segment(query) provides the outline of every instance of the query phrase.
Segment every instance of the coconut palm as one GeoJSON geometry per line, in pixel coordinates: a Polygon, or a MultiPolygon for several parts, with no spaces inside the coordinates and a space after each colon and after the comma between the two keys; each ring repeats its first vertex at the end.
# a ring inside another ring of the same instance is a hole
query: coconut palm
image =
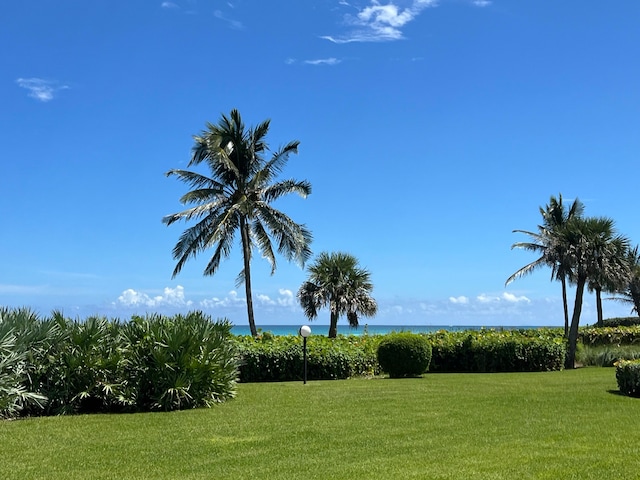
{"type": "Polygon", "coordinates": [[[613,272],[615,263],[608,260],[603,260],[621,252],[624,246],[628,246],[628,240],[615,232],[614,223],[612,219],[605,217],[595,217],[581,218],[575,217],[553,237],[553,245],[558,244],[564,250],[566,263],[571,281],[576,285],[576,294],[568,339],[568,351],[565,368],[574,367],[580,317],[582,308],[584,289],[588,281],[601,275],[607,276],[601,272],[613,272]]]}
{"type": "Polygon", "coordinates": [[[325,307],[329,307],[330,313],[330,324],[328,338],[335,338],[337,334],[337,323],[340,316],[345,314],[351,327],[359,327],[359,316],[374,316],[377,311],[377,304],[370,294],[374,288],[370,278],[370,272],[365,269],[359,267],[357,259],[352,255],[340,252],[334,253],[322,252],[308,269],[310,275],[300,288],[297,295],[306,316],[311,320],[316,318],[319,310],[325,307]]]}
{"type": "Polygon", "coordinates": [[[165,216],[162,222],[169,225],[179,220],[198,222],[184,231],[173,250],[173,257],[177,262],[172,277],[179,273],[187,260],[206,250],[213,249],[213,253],[204,270],[204,275],[215,275],[222,259],[229,256],[237,233],[239,231],[244,267],[238,276],[237,283],[245,285],[248,320],[252,335],[257,336],[252,302],[250,264],[253,249],[257,248],[270,265],[272,275],[276,268],[275,249],[288,260],[295,260],[303,267],[311,252],[309,247],[312,237],[305,225],[295,223],[291,218],[272,206],[272,202],[289,193],[296,193],[304,198],[312,192],[308,181],[287,180],[275,181],[291,154],[297,153],[299,141],[291,141],[275,152],[270,152],[265,138],[271,122],[266,120],[254,128],[246,128],[237,110],[231,110],[229,117],[223,114],[217,126],[209,123],[201,134],[193,137],[195,142],[189,167],[205,163],[210,171],[210,176],[186,170],[176,169],[167,172],[167,176],[174,175],[194,189],[180,198],[181,203],[195,205],[183,211],[165,216]]]}
{"type": "Polygon", "coordinates": [[[511,275],[505,282],[505,286],[517,279],[527,275],[541,267],[548,266],[552,268],[551,279],[560,281],[562,286],[562,292],[565,326],[565,336],[568,335],[569,325],[569,320],[566,283],[568,274],[568,267],[564,252],[564,245],[558,242],[553,242],[553,238],[571,219],[580,217],[584,210],[584,205],[576,198],[567,211],[561,194],[556,198],[551,195],[549,204],[539,208],[543,221],[538,227],[538,233],[524,230],[514,230],[513,233],[521,233],[530,237],[532,241],[528,242],[515,242],[511,248],[520,248],[540,254],[537,259],[521,268],[511,275]]]}

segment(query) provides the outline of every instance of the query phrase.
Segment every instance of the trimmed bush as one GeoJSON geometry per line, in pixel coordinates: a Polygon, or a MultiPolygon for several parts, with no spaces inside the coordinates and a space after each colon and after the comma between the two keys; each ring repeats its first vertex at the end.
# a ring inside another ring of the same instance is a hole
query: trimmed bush
{"type": "Polygon", "coordinates": [[[616,365],[616,378],[619,389],[622,394],[635,397],[640,397],[640,361],[636,360],[632,361],[619,361],[616,365]]]}
{"type": "Polygon", "coordinates": [[[418,376],[428,370],[432,355],[432,349],[428,340],[422,335],[406,332],[387,335],[380,343],[377,350],[377,357],[381,370],[388,373],[391,378],[396,378],[410,376],[418,376]]]}
{"type": "Polygon", "coordinates": [[[550,371],[563,369],[566,352],[566,345],[560,330],[542,329],[538,330],[487,330],[456,332],[440,331],[429,335],[433,351],[430,371],[437,372],[509,372],[550,371]]]}
{"type": "MultiPolygon", "coordinates": [[[[239,378],[241,382],[286,381],[302,380],[304,366],[302,339],[298,336],[275,336],[267,332],[259,337],[241,336],[236,337],[238,357],[240,361],[239,378]]],[[[344,379],[356,376],[371,375],[378,373],[375,351],[378,337],[341,335],[334,339],[313,335],[307,340],[307,366],[308,378],[313,380],[344,379]]]]}

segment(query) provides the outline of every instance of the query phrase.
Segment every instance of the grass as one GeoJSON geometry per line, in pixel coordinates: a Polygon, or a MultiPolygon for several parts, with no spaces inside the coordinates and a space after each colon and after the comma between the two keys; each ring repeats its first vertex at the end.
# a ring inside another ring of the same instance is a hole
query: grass
{"type": "Polygon", "coordinates": [[[637,418],[640,413],[640,400],[618,395],[614,369],[586,368],[572,371],[518,374],[432,374],[420,379],[364,379],[302,383],[240,384],[237,399],[213,408],[166,413],[38,418],[0,423],[0,479],[14,479],[372,479],[621,479],[638,478],[637,418]]]}

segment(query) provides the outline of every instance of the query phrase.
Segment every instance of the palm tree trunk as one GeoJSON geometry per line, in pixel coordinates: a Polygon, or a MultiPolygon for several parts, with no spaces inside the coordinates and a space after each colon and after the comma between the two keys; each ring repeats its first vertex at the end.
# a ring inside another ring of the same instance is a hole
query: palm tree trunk
{"type": "Polygon", "coordinates": [[[568,305],[567,296],[566,279],[564,275],[561,278],[562,289],[562,293],[564,312],[564,322],[565,320],[564,329],[564,335],[566,339],[568,337],[569,329],[569,322],[568,305]]]}
{"type": "Polygon", "coordinates": [[[339,315],[336,308],[336,310],[334,313],[334,308],[331,308],[333,306],[331,303],[330,308],[330,326],[329,331],[328,338],[336,338],[337,336],[337,324],[339,315]]]}
{"type": "Polygon", "coordinates": [[[584,289],[586,282],[586,277],[579,277],[576,286],[576,295],[573,314],[568,339],[568,350],[565,362],[565,369],[571,369],[575,368],[575,358],[577,346],[578,333],[578,329],[582,306],[584,289]]]}
{"type": "Polygon", "coordinates": [[[601,293],[601,288],[596,288],[596,296],[597,318],[597,323],[598,327],[604,327],[603,316],[602,302],[601,293]]]}
{"type": "Polygon", "coordinates": [[[244,278],[246,298],[248,319],[252,337],[257,337],[257,332],[254,315],[252,299],[251,279],[250,272],[250,259],[251,255],[249,234],[246,220],[243,216],[240,220],[240,227],[243,251],[244,269],[244,278]]]}

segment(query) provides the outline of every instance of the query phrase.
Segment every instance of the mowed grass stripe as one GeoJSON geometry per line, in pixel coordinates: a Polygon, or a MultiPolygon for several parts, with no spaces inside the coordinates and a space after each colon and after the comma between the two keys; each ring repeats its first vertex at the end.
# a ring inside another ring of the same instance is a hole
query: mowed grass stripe
{"type": "Polygon", "coordinates": [[[1,479],[203,479],[207,478],[270,479],[366,479],[374,478],[493,479],[627,479],[640,477],[638,419],[640,412],[640,400],[618,395],[614,368],[587,368],[574,371],[506,374],[432,374],[420,379],[358,379],[343,381],[240,384],[237,399],[213,408],[167,413],[40,418],[0,423],[1,479]]]}

